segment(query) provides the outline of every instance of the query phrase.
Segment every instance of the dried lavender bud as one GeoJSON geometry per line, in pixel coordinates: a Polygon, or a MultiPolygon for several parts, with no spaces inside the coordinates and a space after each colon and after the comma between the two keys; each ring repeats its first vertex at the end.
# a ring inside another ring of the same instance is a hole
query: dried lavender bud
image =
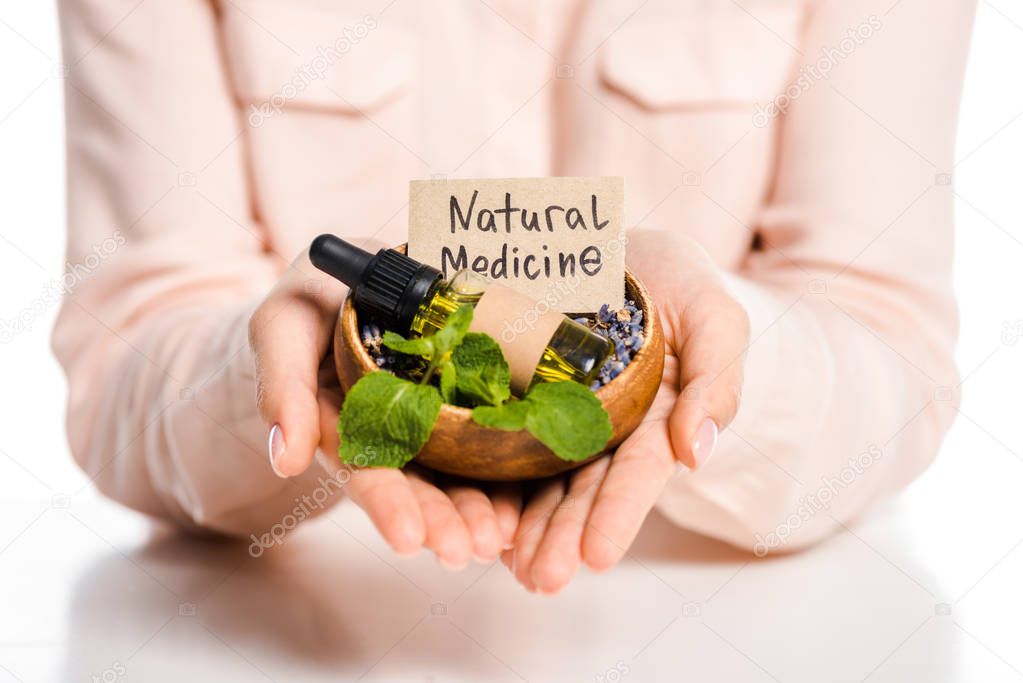
{"type": "MultiPolygon", "coordinates": [[[[585,326],[601,336],[610,340],[613,346],[613,353],[601,368],[596,378],[589,386],[593,392],[615,379],[629,364],[634,356],[642,347],[645,341],[643,333],[643,311],[631,300],[627,300],[622,308],[613,310],[606,304],[596,314],[574,317],[574,321],[585,326]]],[[[380,368],[392,372],[401,377],[415,381],[422,376],[424,368],[420,358],[395,353],[382,346],[381,331],[377,324],[371,322],[361,327],[363,345],[380,368]]]]}
{"type": "Polygon", "coordinates": [[[611,380],[617,377],[625,368],[625,364],[621,361],[616,360],[612,364],[609,375],[611,380]]]}

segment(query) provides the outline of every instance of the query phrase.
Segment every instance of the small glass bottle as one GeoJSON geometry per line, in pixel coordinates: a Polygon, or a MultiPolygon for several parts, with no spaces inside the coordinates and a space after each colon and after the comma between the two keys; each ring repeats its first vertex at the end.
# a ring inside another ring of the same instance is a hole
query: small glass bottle
{"type": "Polygon", "coordinates": [[[613,350],[609,341],[583,325],[506,287],[489,282],[471,271],[461,270],[446,281],[438,270],[418,262],[394,250],[383,249],[374,255],[331,235],[320,235],[310,246],[310,258],[315,266],[348,285],[360,310],[376,319],[386,328],[405,335],[429,336],[441,328],[451,313],[467,303],[475,308],[471,330],[488,333],[501,347],[511,369],[513,390],[519,394],[538,381],[574,381],[589,386],[613,350]]]}

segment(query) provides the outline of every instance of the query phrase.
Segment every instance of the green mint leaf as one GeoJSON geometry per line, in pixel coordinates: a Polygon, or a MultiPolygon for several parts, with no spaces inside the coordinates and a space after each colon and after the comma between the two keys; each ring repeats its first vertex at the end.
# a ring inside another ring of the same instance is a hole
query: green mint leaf
{"type": "Polygon", "coordinates": [[[586,386],[571,381],[538,383],[530,389],[522,402],[529,405],[525,418],[525,428],[562,459],[570,461],[583,460],[600,452],[612,437],[612,426],[608,415],[601,403],[586,386]]]}
{"type": "Polygon", "coordinates": [[[443,364],[440,376],[440,391],[442,399],[446,403],[453,404],[455,399],[457,380],[457,373],[456,366],[450,361],[443,364]]]}
{"type": "Polygon", "coordinates": [[[497,406],[510,398],[510,370],[498,344],[494,339],[483,333],[468,332],[453,352],[451,358],[452,363],[457,369],[457,389],[475,404],[483,403],[497,406]]]}
{"type": "Polygon", "coordinates": [[[450,352],[461,343],[467,332],[473,316],[473,305],[465,304],[451,314],[442,328],[428,338],[433,340],[435,356],[430,357],[429,360],[436,360],[441,358],[446,354],[450,352]]]}
{"type": "MultiPolygon", "coordinates": [[[[461,342],[467,331],[473,317],[473,307],[467,303],[449,315],[443,327],[430,336],[407,339],[392,331],[385,331],[382,341],[383,345],[403,354],[421,356],[430,362],[420,384],[429,384],[437,370],[443,370],[444,364],[448,362],[448,355],[461,342]]],[[[445,396],[445,400],[450,400],[451,396],[445,396]]]]}
{"type": "Polygon", "coordinates": [[[418,384],[398,378],[386,372],[378,371],[363,376],[347,394],[339,416],[338,433],[340,438],[339,455],[344,463],[365,466],[400,468],[413,458],[427,442],[441,408],[441,397],[435,387],[418,384]]]}
{"type": "Polygon", "coordinates": [[[506,431],[519,431],[526,427],[527,414],[531,405],[525,401],[513,400],[501,405],[495,406],[480,406],[473,409],[472,414],[473,420],[482,426],[499,429],[506,431]]]}
{"type": "Polygon", "coordinates": [[[382,340],[382,344],[393,350],[403,354],[421,356],[431,361],[435,348],[433,337],[423,337],[411,339],[406,339],[400,335],[391,331],[385,331],[382,340]]]}

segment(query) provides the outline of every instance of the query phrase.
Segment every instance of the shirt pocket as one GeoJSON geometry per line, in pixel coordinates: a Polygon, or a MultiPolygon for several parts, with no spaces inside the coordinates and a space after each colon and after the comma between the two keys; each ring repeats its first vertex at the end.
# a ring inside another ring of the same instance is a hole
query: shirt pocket
{"type": "Polygon", "coordinates": [[[738,7],[722,6],[630,22],[617,31],[602,48],[598,69],[600,80],[603,86],[626,97],[644,110],[747,109],[755,102],[773,99],[785,88],[795,62],[802,18],[801,8],[793,6],[757,7],[752,14],[738,7]]]}
{"type": "Polygon", "coordinates": [[[380,229],[407,199],[407,190],[400,183],[382,182],[388,178],[417,177],[424,174],[420,150],[423,138],[418,114],[419,88],[416,34],[394,9],[382,16],[358,0],[222,0],[220,26],[227,78],[234,94],[245,134],[247,171],[255,212],[281,241],[276,248],[285,254],[297,250],[318,232],[338,230],[339,220],[352,240],[367,237],[380,229]]]}
{"type": "Polygon", "coordinates": [[[360,13],[348,3],[324,4],[302,0],[286,3],[267,0],[233,0],[222,5],[223,40],[232,84],[241,102],[252,116],[269,116],[292,110],[314,110],[351,115],[369,115],[400,99],[413,79],[414,59],[410,44],[411,33],[401,24],[386,22],[369,13],[360,13]]]}

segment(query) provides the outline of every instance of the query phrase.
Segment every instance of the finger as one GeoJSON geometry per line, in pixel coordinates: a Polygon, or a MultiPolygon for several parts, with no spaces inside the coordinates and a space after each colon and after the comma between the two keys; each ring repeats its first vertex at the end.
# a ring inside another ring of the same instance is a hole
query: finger
{"type": "Polygon", "coordinates": [[[515,535],[518,528],[522,506],[522,490],[520,484],[502,484],[495,487],[491,492],[490,496],[496,516],[501,535],[502,549],[506,550],[513,547],[515,535]]]}
{"type": "Polygon", "coordinates": [[[559,476],[542,484],[525,506],[516,535],[512,563],[512,570],[519,582],[530,591],[536,590],[529,571],[533,558],[553,513],[565,495],[564,483],[559,476]]]}
{"type": "Polygon", "coordinates": [[[464,522],[470,535],[473,556],[477,561],[488,563],[496,560],[502,548],[501,532],[495,510],[490,498],[480,489],[470,486],[459,485],[447,488],[446,493],[464,522]]]}
{"type": "Polygon", "coordinates": [[[343,401],[343,393],[337,384],[336,373],[325,373],[321,373],[320,385],[316,397],[319,413],[319,432],[321,436],[318,446],[319,452],[328,455],[340,464],[338,456],[339,448],[339,436],[337,431],[338,417],[343,401]],[[333,375],[326,383],[323,376],[325,374],[333,375]]]}
{"type": "Polygon", "coordinates": [[[249,319],[249,339],[256,363],[257,405],[261,416],[270,430],[268,448],[271,465],[280,476],[294,476],[304,471],[313,459],[320,440],[319,415],[316,399],[318,369],[329,345],[338,309],[345,291],[338,283],[313,268],[304,253],[291,266],[268,297],[249,319]]]}
{"type": "MultiPolygon", "coordinates": [[[[410,556],[417,553],[426,540],[426,526],[419,499],[405,474],[400,470],[381,468],[352,468],[346,490],[354,502],[365,511],[380,534],[396,553],[403,556],[410,556]]],[[[329,469],[344,467],[338,459],[324,455],[322,460],[329,469]]]]}
{"type": "Polygon", "coordinates": [[[507,549],[501,552],[500,559],[503,565],[511,571],[513,571],[513,565],[514,549],[507,549]]]}
{"type": "Polygon", "coordinates": [[[435,552],[440,563],[447,569],[460,570],[468,564],[472,551],[472,543],[469,531],[466,525],[451,499],[443,492],[416,473],[407,474],[407,479],[418,501],[423,518],[425,530],[425,545],[435,552]]]}
{"type": "Polygon", "coordinates": [[[677,350],[680,362],[680,380],[681,392],[669,418],[670,436],[673,452],[682,463],[694,469],[705,463],[713,452],[718,432],[730,423],[738,410],[743,380],[743,365],[746,348],[749,342],[749,321],[744,309],[723,289],[713,288],[694,297],[687,306],[682,317],[677,350]]]}
{"type": "Polygon", "coordinates": [[[601,485],[585,528],[582,541],[582,557],[587,566],[596,571],[605,571],[619,561],[633,541],[647,515],[655,503],[676,467],[671,455],[669,435],[664,424],[658,421],[645,423],[622,444],[611,460],[610,467],[601,485]]]}
{"type": "Polygon", "coordinates": [[[581,563],[581,543],[584,529],[601,484],[611,463],[611,456],[604,456],[573,473],[568,493],[551,518],[529,570],[532,581],[540,592],[552,594],[564,588],[576,573],[581,563]]]}
{"type": "Polygon", "coordinates": [[[335,388],[321,388],[318,395],[322,437],[317,456],[318,461],[335,480],[342,480],[340,470],[346,470],[344,477],[346,491],[353,501],[365,511],[380,534],[396,553],[403,556],[411,556],[418,552],[425,540],[425,527],[419,502],[404,473],[398,470],[379,468],[356,468],[344,465],[338,457],[338,437],[335,427],[342,398],[340,390],[335,388]]]}
{"type": "Polygon", "coordinates": [[[343,398],[340,388],[335,386],[324,386],[321,376],[321,387],[317,396],[319,411],[321,440],[316,453],[316,458],[319,465],[332,479],[343,483],[346,495],[352,496],[348,485],[353,475],[357,470],[344,464],[338,456],[339,437],[335,428],[338,414],[343,398]]]}
{"type": "Polygon", "coordinates": [[[720,285],[719,269],[714,260],[701,246],[690,238],[679,233],[655,229],[630,229],[627,234],[628,240],[626,258],[627,265],[644,283],[655,302],[665,304],[676,300],[680,292],[691,291],[713,284],[720,285]]]}

